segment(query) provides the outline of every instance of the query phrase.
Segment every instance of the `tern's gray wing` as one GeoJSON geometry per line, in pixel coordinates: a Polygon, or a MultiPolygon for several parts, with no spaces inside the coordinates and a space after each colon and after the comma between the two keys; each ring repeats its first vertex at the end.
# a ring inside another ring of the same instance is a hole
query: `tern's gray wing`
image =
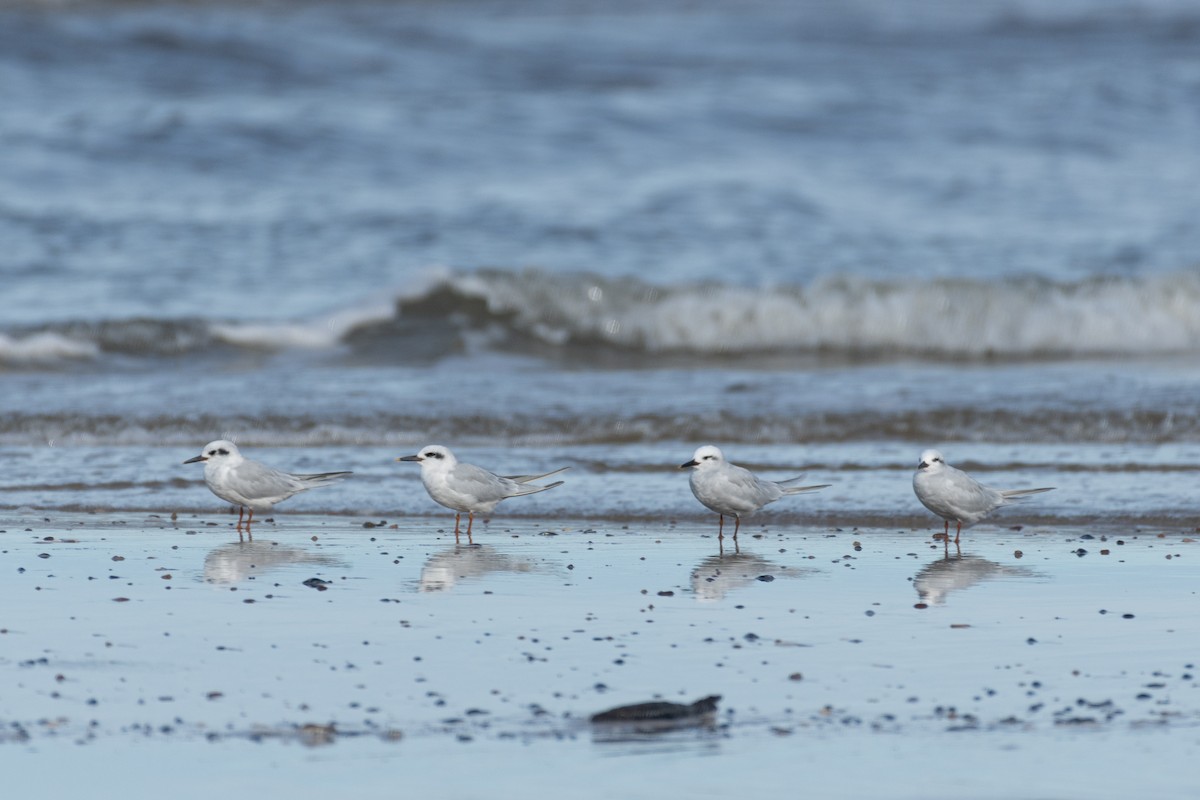
{"type": "Polygon", "coordinates": [[[731,464],[726,464],[723,469],[716,471],[706,483],[701,500],[711,508],[721,513],[739,515],[750,514],[782,496],[783,490],[774,483],[760,479],[748,470],[731,464]]]}
{"type": "Polygon", "coordinates": [[[538,475],[501,476],[506,479],[521,484],[529,483],[529,482],[556,475],[569,469],[569,467],[565,467],[550,472],[538,475]]]}
{"type": "Polygon", "coordinates": [[[751,472],[740,467],[736,467],[729,472],[730,481],[761,507],[767,503],[775,501],[783,495],[783,489],[777,483],[759,478],[751,472]]]}
{"type": "Polygon", "coordinates": [[[249,500],[270,500],[277,502],[309,487],[298,477],[252,460],[245,460],[230,472],[228,483],[231,489],[249,500]]]}
{"type": "Polygon", "coordinates": [[[481,502],[496,501],[521,493],[522,485],[510,479],[497,475],[477,466],[466,463],[457,463],[450,474],[452,489],[456,492],[472,497],[481,502]]]}
{"type": "Polygon", "coordinates": [[[937,485],[930,504],[945,508],[952,518],[964,521],[976,521],[1002,505],[1005,499],[999,492],[980,483],[962,471],[952,467],[947,467],[937,485]]]}
{"type": "Polygon", "coordinates": [[[565,468],[539,476],[520,476],[512,478],[497,475],[475,465],[460,463],[454,467],[453,477],[455,490],[470,494],[482,501],[497,500],[540,492],[561,485],[561,481],[546,486],[528,485],[528,481],[562,472],[565,468]]]}

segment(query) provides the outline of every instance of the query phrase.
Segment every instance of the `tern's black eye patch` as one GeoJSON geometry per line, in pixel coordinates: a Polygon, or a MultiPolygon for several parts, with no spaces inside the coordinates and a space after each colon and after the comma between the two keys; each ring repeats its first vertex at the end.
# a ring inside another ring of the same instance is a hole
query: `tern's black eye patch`
{"type": "MultiPolygon", "coordinates": [[[[228,450],[224,448],[220,448],[220,449],[216,451],[216,453],[225,456],[225,455],[229,455],[229,451],[228,450]]],[[[214,453],[210,453],[211,456],[214,453]]]]}
{"type": "Polygon", "coordinates": [[[423,457],[429,458],[433,458],[440,459],[444,456],[440,453],[432,451],[425,453],[423,457]]]}

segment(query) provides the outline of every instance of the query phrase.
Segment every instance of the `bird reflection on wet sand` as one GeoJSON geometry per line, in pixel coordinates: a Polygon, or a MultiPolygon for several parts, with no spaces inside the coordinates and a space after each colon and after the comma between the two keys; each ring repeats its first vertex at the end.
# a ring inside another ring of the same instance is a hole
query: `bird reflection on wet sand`
{"type": "Polygon", "coordinates": [[[460,580],[474,578],[497,572],[526,573],[533,572],[536,568],[535,563],[498,552],[495,548],[487,545],[474,544],[470,545],[458,545],[430,557],[422,568],[419,583],[421,592],[444,591],[453,588],[460,580]]]}
{"type": "Polygon", "coordinates": [[[292,565],[309,564],[323,566],[335,566],[343,563],[334,557],[318,554],[296,547],[265,541],[250,540],[228,543],[215,548],[205,558],[203,574],[206,583],[229,584],[241,582],[253,575],[292,565]]]}
{"type": "Polygon", "coordinates": [[[997,576],[1032,576],[1032,572],[1026,568],[1006,566],[984,558],[958,553],[952,556],[948,554],[922,568],[913,578],[913,585],[922,601],[930,605],[942,605],[950,592],[963,590],[997,576]]]}
{"type": "Polygon", "coordinates": [[[715,601],[723,599],[729,592],[752,585],[757,582],[768,583],[778,578],[795,578],[810,574],[813,570],[778,565],[760,556],[748,553],[739,553],[727,555],[710,556],[701,561],[691,573],[690,584],[698,600],[715,601]]]}

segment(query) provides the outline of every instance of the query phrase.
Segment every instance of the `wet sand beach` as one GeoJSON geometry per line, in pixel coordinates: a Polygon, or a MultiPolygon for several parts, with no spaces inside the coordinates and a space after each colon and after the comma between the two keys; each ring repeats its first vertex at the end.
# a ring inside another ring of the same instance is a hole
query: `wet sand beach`
{"type": "Polygon", "coordinates": [[[1190,798],[1199,796],[1197,489],[1200,479],[1199,15],[1185,0],[953,1],[500,0],[244,2],[0,2],[0,747],[4,797],[535,798],[1190,798]],[[466,545],[403,457],[435,443],[502,475],[562,473],[563,487],[505,501],[466,545]],[[288,473],[355,473],[256,515],[250,541],[189,459],[217,439],[288,473]],[[703,444],[767,479],[830,487],[773,503],[723,543],[679,467],[703,444]],[[913,472],[924,449],[1000,490],[1055,487],[964,531],[960,550],[932,538],[943,526],[913,495],[913,472]],[[595,714],[628,706],[669,711],[662,730],[589,722],[595,714]]]}
{"type": "Polygon", "coordinates": [[[850,529],[763,523],[743,530],[734,553],[728,536],[723,555],[709,524],[496,520],[476,533],[474,546],[456,545],[443,519],[366,520],[340,516],[294,515],[254,527],[253,541],[239,541],[227,515],[142,516],[40,513],[5,516],[0,561],[0,666],[7,672],[0,761],[22,796],[109,796],[166,786],[178,797],[197,797],[267,785],[279,796],[313,797],[333,791],[374,798],[415,792],[442,797],[524,796],[535,789],[584,797],[720,796],[792,785],[820,797],[1179,797],[1200,789],[1190,758],[1200,739],[1195,594],[1200,571],[1195,530],[979,526],[965,535],[961,549],[933,539],[933,529],[850,529]],[[652,700],[687,703],[712,694],[723,696],[711,723],[648,735],[597,730],[587,718],[607,708],[652,700]]]}

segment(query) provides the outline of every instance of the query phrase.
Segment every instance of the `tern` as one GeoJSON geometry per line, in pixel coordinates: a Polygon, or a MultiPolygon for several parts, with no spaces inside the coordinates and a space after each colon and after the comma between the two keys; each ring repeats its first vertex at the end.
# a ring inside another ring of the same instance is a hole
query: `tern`
{"type": "Polygon", "coordinates": [[[455,534],[458,540],[462,512],[468,514],[467,536],[470,542],[474,514],[489,514],[501,501],[511,497],[533,494],[560,486],[564,482],[560,481],[545,485],[537,485],[530,482],[557,475],[569,468],[564,467],[547,473],[534,475],[500,476],[478,466],[458,461],[449,449],[440,445],[426,445],[417,454],[396,458],[397,462],[415,462],[420,464],[422,483],[432,499],[441,505],[456,511],[455,534]]]}
{"type": "Polygon", "coordinates": [[[830,484],[794,486],[803,476],[776,482],[760,478],[748,470],[726,461],[721,450],[712,445],[698,447],[690,461],[680,465],[680,469],[691,468],[689,483],[694,496],[706,507],[719,514],[719,539],[723,539],[723,516],[732,516],[735,520],[734,537],[736,541],[741,518],[754,514],[764,506],[785,496],[811,492],[828,487],[830,484]]]}
{"type": "Polygon", "coordinates": [[[957,525],[955,543],[959,542],[962,526],[975,524],[996,510],[1026,496],[1049,491],[1056,487],[1025,489],[999,490],[983,485],[964,472],[947,464],[939,451],[930,449],[923,452],[913,479],[914,492],[923,505],[944,520],[944,534],[948,541],[948,525],[953,520],[957,525]]]}
{"type": "Polygon", "coordinates": [[[276,504],[300,492],[332,483],[353,473],[346,471],[311,474],[294,474],[281,471],[257,461],[245,458],[233,442],[225,440],[216,440],[206,445],[200,454],[183,462],[187,464],[204,462],[204,478],[208,487],[217,497],[239,507],[239,518],[237,528],[241,530],[243,513],[248,510],[247,527],[251,524],[254,511],[267,512],[276,504]]]}

